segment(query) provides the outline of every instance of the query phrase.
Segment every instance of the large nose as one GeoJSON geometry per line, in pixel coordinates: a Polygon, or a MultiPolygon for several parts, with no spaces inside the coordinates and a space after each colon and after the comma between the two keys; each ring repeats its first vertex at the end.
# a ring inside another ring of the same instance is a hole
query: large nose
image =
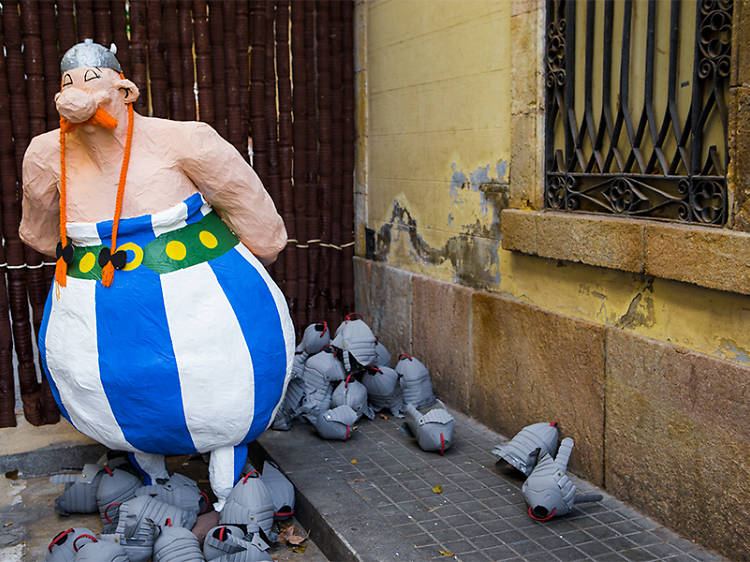
{"type": "Polygon", "coordinates": [[[92,117],[96,111],[97,107],[97,103],[93,95],[81,89],[70,86],[62,91],[56,98],[56,106],[60,115],[72,123],[81,123],[86,121],[92,117]]]}

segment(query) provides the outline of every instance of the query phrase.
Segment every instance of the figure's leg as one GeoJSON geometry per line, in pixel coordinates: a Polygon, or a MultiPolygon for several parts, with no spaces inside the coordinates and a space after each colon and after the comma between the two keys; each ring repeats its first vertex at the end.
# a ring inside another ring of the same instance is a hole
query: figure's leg
{"type": "Polygon", "coordinates": [[[165,459],[164,455],[137,452],[128,454],[131,463],[139,470],[144,477],[144,485],[151,485],[159,479],[169,479],[169,474],[166,468],[165,459]]]}
{"type": "Polygon", "coordinates": [[[242,445],[221,447],[212,451],[209,464],[209,477],[212,489],[216,496],[218,501],[214,504],[214,509],[218,512],[220,512],[235,483],[238,481],[247,459],[247,445],[243,444],[242,445]]]}

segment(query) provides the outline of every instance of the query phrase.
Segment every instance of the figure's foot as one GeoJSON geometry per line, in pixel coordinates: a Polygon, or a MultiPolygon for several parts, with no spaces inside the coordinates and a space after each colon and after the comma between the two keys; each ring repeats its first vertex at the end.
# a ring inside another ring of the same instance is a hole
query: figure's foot
{"type": "Polygon", "coordinates": [[[166,460],[164,455],[137,452],[135,453],[129,453],[129,457],[130,461],[144,477],[144,485],[150,485],[160,480],[168,480],[170,475],[166,467],[166,460]]]}
{"type": "Polygon", "coordinates": [[[247,445],[221,447],[212,451],[209,463],[209,478],[212,489],[217,498],[217,502],[213,503],[215,511],[220,512],[223,508],[227,498],[231,492],[234,484],[238,481],[247,459],[247,445]]]}

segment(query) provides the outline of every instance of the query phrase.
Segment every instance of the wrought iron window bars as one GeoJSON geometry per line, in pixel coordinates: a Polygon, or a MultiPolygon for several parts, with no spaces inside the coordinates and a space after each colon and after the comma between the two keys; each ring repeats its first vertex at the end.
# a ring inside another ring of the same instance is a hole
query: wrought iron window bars
{"type": "Polygon", "coordinates": [[[585,211],[722,226],[727,221],[727,188],[726,184],[728,116],[727,105],[733,0],[671,0],[669,7],[668,72],[665,99],[655,103],[654,73],[663,71],[656,67],[657,0],[642,0],[638,8],[647,7],[646,30],[637,35],[645,38],[643,85],[631,83],[635,62],[633,0],[626,0],[619,5],[617,22],[614,1],[547,0],[546,65],[546,95],[545,152],[546,176],[545,203],[548,208],[569,211],[585,211]],[[679,109],[677,89],[688,85],[686,81],[678,84],[679,54],[694,36],[690,104],[679,109]],[[581,78],[576,75],[576,10],[585,10],[584,73],[581,78]],[[688,31],[681,24],[681,10],[696,9],[695,28],[688,31]],[[634,120],[631,96],[639,86],[643,88],[641,114],[634,120]],[[595,120],[593,80],[600,79],[601,111],[595,120]],[[621,26],[619,55],[613,48],[614,24],[621,26]],[[619,92],[612,91],[613,71],[619,57],[619,92]],[[576,79],[583,80],[583,103],[576,104],[576,79]],[[720,128],[711,137],[715,144],[706,143],[708,127],[720,128]],[[595,34],[596,12],[603,8],[603,17],[595,34]],[[657,115],[657,105],[664,106],[663,115],[657,115]]]}

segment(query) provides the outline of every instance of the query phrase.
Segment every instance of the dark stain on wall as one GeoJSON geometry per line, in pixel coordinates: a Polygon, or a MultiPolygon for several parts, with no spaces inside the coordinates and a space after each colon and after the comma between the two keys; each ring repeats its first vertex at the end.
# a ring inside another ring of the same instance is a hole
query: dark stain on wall
{"type": "Polygon", "coordinates": [[[393,240],[405,234],[418,262],[429,265],[440,265],[449,260],[454,271],[457,283],[479,289],[488,289],[499,284],[498,258],[497,254],[501,238],[501,211],[509,206],[509,185],[493,179],[479,185],[482,201],[492,213],[492,220],[489,226],[483,225],[478,219],[474,224],[464,225],[462,233],[448,239],[442,248],[431,247],[420,235],[417,222],[408,209],[398,201],[394,201],[391,217],[375,234],[374,260],[387,262],[393,240]]]}
{"type": "Polygon", "coordinates": [[[617,321],[616,326],[622,328],[633,328],[641,326],[651,327],[655,323],[653,298],[645,293],[653,293],[653,287],[654,277],[647,278],[644,288],[632,299],[625,314],[617,321]]]}

